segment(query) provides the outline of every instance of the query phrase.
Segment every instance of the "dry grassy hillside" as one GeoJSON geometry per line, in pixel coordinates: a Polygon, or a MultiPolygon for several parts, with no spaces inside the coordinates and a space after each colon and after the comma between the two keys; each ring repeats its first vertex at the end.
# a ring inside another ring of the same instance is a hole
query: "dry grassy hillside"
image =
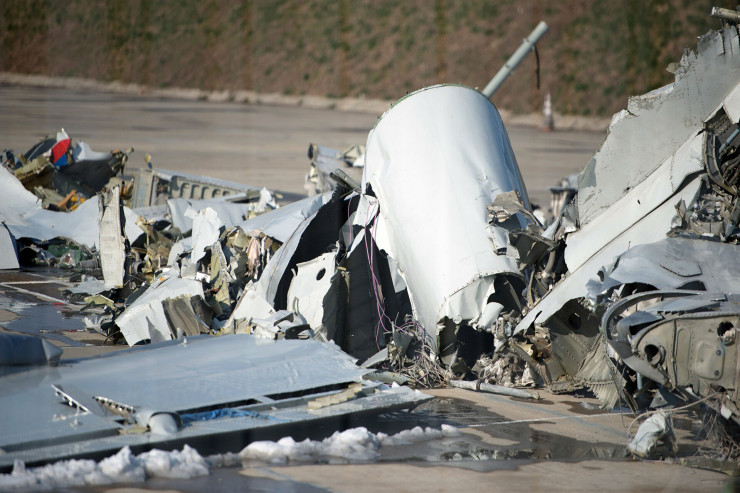
{"type": "Polygon", "coordinates": [[[563,113],[606,116],[623,107],[628,95],[642,93],[671,81],[673,76],[664,69],[671,62],[679,60],[685,48],[694,47],[697,36],[721,24],[708,15],[712,6],[735,7],[735,2],[704,0],[565,0],[555,1],[533,0],[355,0],[318,1],[314,0],[108,0],[104,2],[89,0],[4,0],[0,5],[0,70],[4,71],[115,80],[158,86],[191,87],[334,96],[358,96],[393,99],[420,87],[440,82],[455,82],[482,87],[541,19],[550,24],[550,31],[539,44],[541,89],[537,90],[535,57],[531,55],[493,98],[498,106],[517,112],[537,111],[547,90],[552,93],[555,109],[563,113]]]}

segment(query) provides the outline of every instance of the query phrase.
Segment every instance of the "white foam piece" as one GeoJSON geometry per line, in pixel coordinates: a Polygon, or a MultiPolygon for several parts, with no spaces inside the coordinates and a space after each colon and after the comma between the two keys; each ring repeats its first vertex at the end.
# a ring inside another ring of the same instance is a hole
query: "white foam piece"
{"type": "Polygon", "coordinates": [[[64,487],[132,482],[142,482],[151,477],[187,479],[209,474],[209,466],[205,459],[194,449],[185,445],[181,451],[175,450],[168,452],[157,449],[134,456],[129,447],[122,448],[117,454],[102,460],[98,463],[92,460],[66,460],[35,468],[26,468],[22,461],[17,461],[11,474],[0,474],[0,491],[23,490],[52,490],[64,487]]]}
{"type": "Polygon", "coordinates": [[[297,443],[292,437],[284,437],[276,442],[270,441],[262,441],[252,442],[239,453],[239,458],[243,461],[258,461],[273,464],[285,464],[291,462],[312,462],[336,458],[351,461],[375,461],[379,456],[379,448],[386,447],[404,445],[451,436],[457,436],[461,433],[457,428],[447,425],[443,425],[441,430],[417,427],[390,436],[382,432],[375,434],[362,427],[354,428],[341,432],[336,432],[331,436],[321,441],[307,439],[297,443]]]}

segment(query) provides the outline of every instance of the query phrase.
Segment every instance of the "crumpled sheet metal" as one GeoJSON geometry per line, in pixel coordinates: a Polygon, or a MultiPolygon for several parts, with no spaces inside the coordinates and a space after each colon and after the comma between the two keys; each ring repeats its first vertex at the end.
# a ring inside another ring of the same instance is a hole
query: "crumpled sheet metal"
{"type": "Polygon", "coordinates": [[[188,212],[189,209],[197,213],[207,208],[214,210],[224,226],[228,228],[236,225],[242,222],[249,217],[249,212],[258,210],[253,203],[234,203],[221,200],[198,200],[179,198],[167,200],[166,209],[174,227],[178,228],[185,235],[193,229],[193,214],[188,212]]]}
{"type": "MultiPolygon", "coordinates": [[[[574,271],[592,257],[600,254],[600,250],[609,244],[622,245],[620,252],[638,243],[623,241],[628,236],[624,233],[668,201],[672,209],[678,199],[673,198],[687,177],[704,169],[703,158],[703,135],[697,132],[653,172],[607,209],[587,224],[581,225],[581,229],[569,235],[566,241],[565,260],[569,270],[574,271]]],[[[671,226],[671,219],[664,222],[655,222],[655,228],[661,234],[654,241],[664,236],[671,226]]],[[[612,259],[603,259],[606,263],[612,259]]],[[[638,240],[640,244],[645,240],[638,240]]]]}
{"type": "Polygon", "coordinates": [[[158,342],[170,340],[174,338],[162,304],[164,300],[178,298],[184,296],[190,297],[195,296],[204,297],[202,283],[196,280],[181,278],[172,272],[164,281],[155,283],[150,287],[125,310],[115,321],[128,344],[132,346],[145,341],[158,342]]]}
{"type": "Polygon", "coordinates": [[[317,212],[319,208],[329,202],[332,196],[332,192],[327,192],[316,196],[303,199],[269,212],[257,216],[235,224],[248,234],[255,232],[260,232],[283,243],[287,242],[303,221],[317,212]]]}
{"type": "MultiPolygon", "coordinates": [[[[402,99],[383,115],[369,135],[362,185],[363,192],[376,194],[380,211],[372,234],[379,247],[396,260],[406,282],[414,312],[435,346],[438,327],[444,317],[471,319],[484,310],[496,273],[519,273],[515,259],[494,253],[492,246],[493,235],[486,208],[499,193],[516,190],[529,208],[527,194],[502,121],[495,107],[477,91],[463,86],[444,85],[422,89],[402,99]]],[[[519,218],[520,228],[527,225],[519,218]]]]}
{"type": "MultiPolygon", "coordinates": [[[[278,208],[277,204],[273,195],[269,190],[263,187],[260,191],[260,197],[259,201],[243,202],[234,202],[229,200],[235,197],[231,195],[226,195],[213,199],[172,198],[167,200],[166,211],[174,227],[178,228],[183,234],[187,234],[193,227],[193,214],[187,211],[191,210],[197,213],[208,207],[215,210],[225,227],[229,228],[243,222],[256,214],[262,213],[268,210],[273,210],[278,208]]],[[[233,185],[237,187],[241,185],[237,184],[233,185]]]]}
{"type": "MultiPolygon", "coordinates": [[[[72,212],[59,212],[42,209],[40,202],[32,193],[28,192],[18,180],[4,168],[0,167],[0,219],[15,238],[31,238],[42,241],[58,238],[64,238],[89,247],[97,246],[99,242],[98,214],[99,209],[97,196],[87,200],[72,212]]],[[[135,223],[139,216],[130,209],[124,206],[125,224],[125,234],[131,242],[144,232],[135,223]]]]}
{"type": "Polygon", "coordinates": [[[287,296],[287,305],[290,310],[301,315],[322,341],[334,340],[334,332],[336,328],[336,315],[340,298],[336,288],[332,291],[332,287],[337,283],[335,264],[336,252],[329,252],[313,260],[299,264],[296,276],[292,279],[287,296]]]}
{"type": "Polygon", "coordinates": [[[606,293],[611,289],[624,284],[639,283],[653,286],[657,289],[705,289],[713,292],[724,293],[737,292],[740,275],[740,245],[731,244],[688,238],[665,238],[657,242],[635,246],[621,255],[607,268],[602,269],[599,275],[602,281],[593,281],[589,283],[590,294],[592,298],[606,293]]]}
{"type": "Polygon", "coordinates": [[[280,281],[299,245],[303,234],[315,218],[324,200],[328,201],[331,197],[331,193],[326,193],[316,197],[311,197],[249,220],[239,226],[249,233],[259,231],[271,237],[277,230],[283,239],[275,238],[284,243],[268,261],[260,278],[255,282],[248,283],[242,295],[224,326],[228,330],[234,330],[239,327],[239,322],[255,317],[260,318],[266,318],[275,311],[273,306],[280,281]],[[269,221],[258,228],[250,228],[249,224],[266,216],[274,216],[269,221]],[[290,209],[293,205],[299,203],[303,205],[290,209]]]}
{"type": "Polygon", "coordinates": [[[205,250],[219,240],[221,230],[223,227],[223,223],[215,210],[209,207],[207,207],[196,213],[193,209],[189,210],[193,221],[192,232],[192,249],[190,257],[190,262],[194,264],[202,259],[205,254],[205,250]]]}
{"type": "Polygon", "coordinates": [[[515,328],[514,333],[521,333],[536,324],[543,325],[570,300],[587,297],[588,293],[587,283],[596,278],[599,271],[603,266],[611,264],[619,255],[628,250],[632,246],[648,243],[653,243],[665,238],[666,233],[671,230],[671,221],[675,214],[674,203],[680,200],[684,200],[688,203],[697,195],[701,186],[701,177],[696,177],[669,200],[642,218],[618,237],[605,245],[601,249],[562,280],[528,312],[515,328]]]}
{"type": "Polygon", "coordinates": [[[740,79],[740,49],[737,29],[730,28],[720,32],[711,32],[700,38],[697,52],[686,51],[678,67],[674,83],[647,94],[630,98],[627,109],[614,116],[605,142],[579,177],[579,189],[577,200],[580,224],[584,225],[594,220],[606,209],[614,204],[630,190],[640,183],[668,158],[694,133],[700,129],[704,121],[732,90],[740,79]]]}
{"type": "MultiPolygon", "coordinates": [[[[518,325],[514,332],[520,332],[535,324],[543,324],[569,300],[590,295],[587,283],[592,282],[590,291],[599,290],[593,282],[604,266],[611,265],[618,257],[631,248],[639,245],[650,244],[663,240],[672,227],[672,221],[676,214],[675,205],[682,202],[690,205],[700,193],[702,176],[705,171],[703,150],[704,134],[697,128],[693,128],[686,141],[667,157],[658,168],[651,172],[624,195],[577,231],[567,236],[564,257],[570,271],[567,278],[555,286],[527,315],[518,325]]],[[[720,99],[702,115],[704,119],[710,119],[723,104],[720,99]]],[[[624,148],[632,148],[633,142],[622,142],[624,148]]],[[[649,125],[650,117],[644,116],[639,119],[649,125]]],[[[734,78],[732,88],[740,86],[734,78]]],[[[597,161],[596,167],[604,166],[597,161]]],[[[715,247],[707,246],[710,250],[715,247]]]]}

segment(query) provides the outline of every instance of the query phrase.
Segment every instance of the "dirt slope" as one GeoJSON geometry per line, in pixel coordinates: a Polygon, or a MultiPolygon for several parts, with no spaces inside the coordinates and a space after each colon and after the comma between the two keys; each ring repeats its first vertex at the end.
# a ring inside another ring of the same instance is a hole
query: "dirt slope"
{"type": "Polygon", "coordinates": [[[540,110],[546,90],[552,93],[554,108],[561,113],[606,116],[623,107],[629,94],[639,94],[673,80],[665,66],[679,60],[686,47],[694,48],[696,37],[721,23],[708,15],[713,5],[735,7],[733,2],[714,0],[620,0],[608,1],[570,0],[499,0],[352,0],[171,0],[156,2],[149,0],[68,0],[62,3],[45,0],[4,0],[0,5],[0,71],[118,80],[157,86],[221,89],[396,99],[408,91],[439,82],[455,82],[482,87],[541,19],[551,26],[539,46],[541,90],[536,87],[536,58],[530,55],[492,100],[500,107],[522,113],[540,110]]]}

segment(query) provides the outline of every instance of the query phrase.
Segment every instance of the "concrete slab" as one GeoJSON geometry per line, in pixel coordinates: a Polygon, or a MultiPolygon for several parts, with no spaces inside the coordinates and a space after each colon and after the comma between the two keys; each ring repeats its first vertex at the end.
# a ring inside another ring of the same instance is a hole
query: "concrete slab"
{"type": "MultiPolygon", "coordinates": [[[[379,112],[341,111],[293,106],[252,105],[230,102],[188,101],[168,100],[83,90],[2,86],[0,90],[0,112],[5,116],[0,123],[3,148],[24,152],[43,137],[64,127],[72,138],[86,141],[94,150],[105,151],[115,148],[133,146],[135,150],[127,167],[144,167],[144,153],[152,154],[152,166],[187,173],[202,174],[206,166],[211,177],[288,192],[292,198],[305,195],[303,185],[309,164],[306,152],[310,143],[317,143],[341,150],[353,144],[365,144],[369,132],[380,116],[379,112]]],[[[507,130],[532,201],[546,207],[549,203],[549,188],[566,175],[579,172],[588,162],[605,138],[603,130],[593,132],[569,131],[542,132],[536,128],[508,125],[507,130]]]]}
{"type": "Polygon", "coordinates": [[[508,461],[502,464],[490,464],[491,470],[479,471],[457,465],[431,466],[420,464],[398,464],[294,466],[256,470],[245,470],[240,473],[250,478],[259,477],[283,481],[288,480],[329,491],[380,492],[394,491],[401,492],[498,491],[556,492],[597,491],[642,492],[680,492],[719,491],[728,480],[726,476],[715,472],[688,468],[662,463],[632,462],[607,462],[590,460],[578,462],[539,461],[528,463],[517,461],[508,461]]]}

